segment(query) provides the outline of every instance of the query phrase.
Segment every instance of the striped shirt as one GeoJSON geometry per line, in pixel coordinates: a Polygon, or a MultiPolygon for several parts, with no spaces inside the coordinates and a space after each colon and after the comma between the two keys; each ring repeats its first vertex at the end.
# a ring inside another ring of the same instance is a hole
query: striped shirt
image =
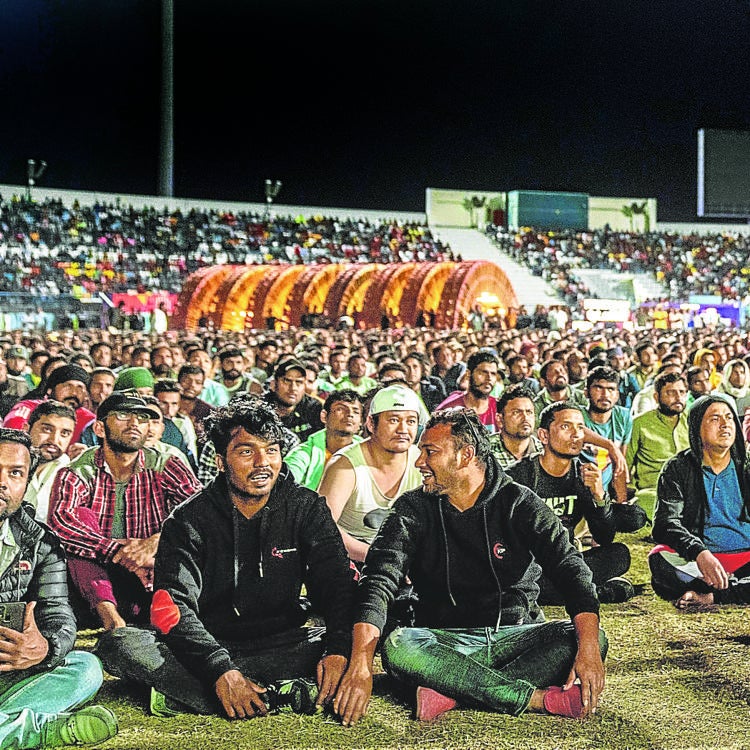
{"type": "MultiPolygon", "coordinates": [[[[51,492],[49,524],[60,538],[67,554],[108,563],[121,546],[111,538],[116,502],[116,483],[107,465],[101,448],[93,447],[86,450],[68,466],[58,472],[51,492]],[[83,508],[90,509],[98,522],[100,531],[95,531],[79,517],[78,511],[83,508]]],[[[148,448],[139,450],[136,469],[125,487],[124,520],[126,538],[145,539],[159,532],[165,519],[176,506],[201,489],[201,485],[193,473],[183,461],[148,448]]]]}

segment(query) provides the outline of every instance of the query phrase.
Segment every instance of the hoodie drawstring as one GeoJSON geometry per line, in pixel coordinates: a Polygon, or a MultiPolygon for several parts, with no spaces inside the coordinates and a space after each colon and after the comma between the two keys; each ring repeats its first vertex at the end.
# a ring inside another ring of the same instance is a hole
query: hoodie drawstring
{"type": "Polygon", "coordinates": [[[495,627],[495,632],[498,631],[501,623],[502,613],[502,587],[493,563],[492,556],[492,546],[490,542],[487,515],[486,505],[482,505],[485,537],[487,555],[489,564],[498,589],[498,615],[495,627]]]}
{"type": "Polygon", "coordinates": [[[442,501],[439,501],[438,505],[443,537],[446,563],[446,571],[447,587],[450,600],[453,606],[457,608],[457,604],[454,598],[451,590],[450,571],[450,566],[449,549],[446,529],[442,505],[442,501]]]}

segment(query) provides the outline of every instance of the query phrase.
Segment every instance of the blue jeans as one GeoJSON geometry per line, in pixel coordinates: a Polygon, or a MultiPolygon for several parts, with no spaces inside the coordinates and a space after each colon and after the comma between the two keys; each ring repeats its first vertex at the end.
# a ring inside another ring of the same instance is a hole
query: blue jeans
{"type": "Polygon", "coordinates": [[[97,692],[103,682],[103,671],[99,659],[91,653],[80,651],[71,651],[62,663],[52,669],[30,675],[25,671],[0,674],[0,748],[7,749],[34,748],[41,747],[42,729],[45,723],[60,713],[72,710],[91,699],[97,692]]]}
{"type": "MultiPolygon", "coordinates": [[[[182,708],[201,714],[224,714],[213,685],[195,675],[179,662],[167,645],[157,639],[154,631],[128,626],[103,633],[95,650],[108,673],[153,688],[180,703],[182,708]]],[[[317,665],[324,652],[325,627],[300,627],[245,643],[220,642],[229,652],[233,662],[242,673],[260,684],[267,685],[278,680],[302,677],[315,678],[317,665]]]]}
{"type": "MultiPolygon", "coordinates": [[[[502,626],[497,630],[490,628],[456,629],[398,628],[383,643],[382,662],[387,672],[397,679],[413,686],[426,686],[453,698],[465,705],[519,716],[526,709],[535,689],[564,684],[574,663],[578,648],[574,625],[569,620],[537,624],[502,626]]],[[[602,659],[606,656],[608,644],[605,634],[600,629],[599,642],[602,659]]]]}

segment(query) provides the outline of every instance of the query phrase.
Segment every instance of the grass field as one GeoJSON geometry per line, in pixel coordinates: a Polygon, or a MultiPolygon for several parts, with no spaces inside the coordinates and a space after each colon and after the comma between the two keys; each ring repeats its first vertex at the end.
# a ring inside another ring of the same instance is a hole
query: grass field
{"type": "MultiPolygon", "coordinates": [[[[750,610],[736,607],[685,613],[658,599],[650,589],[646,555],[650,545],[646,530],[618,537],[629,544],[633,558],[630,578],[642,591],[628,603],[602,606],[602,622],[610,640],[606,687],[597,715],[583,722],[530,714],[518,718],[470,710],[455,710],[427,726],[411,720],[411,707],[394,695],[386,675],[377,675],[369,714],[356,726],[345,730],[332,717],[283,715],[235,723],[220,718],[186,715],[169,719],[154,718],[147,714],[145,693],[114,679],[107,679],[97,699],[114,710],[120,721],[120,734],[102,747],[113,750],[224,750],[228,748],[274,749],[279,748],[480,748],[554,750],[581,748],[655,748],[667,750],[698,748],[750,748],[750,610]]],[[[79,647],[93,647],[95,633],[81,633],[79,647]]],[[[548,618],[565,616],[561,608],[546,608],[548,618]]]]}

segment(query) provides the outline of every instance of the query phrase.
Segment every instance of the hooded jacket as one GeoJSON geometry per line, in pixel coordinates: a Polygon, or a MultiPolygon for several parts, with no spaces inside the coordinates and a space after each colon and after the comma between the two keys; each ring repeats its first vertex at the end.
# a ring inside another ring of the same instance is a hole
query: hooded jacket
{"type": "Polygon", "coordinates": [[[598,613],[599,608],[590,570],[570,541],[568,532],[544,502],[533,491],[514,483],[491,455],[487,460],[485,485],[475,505],[464,512],[458,511],[445,496],[430,495],[421,489],[405,492],[396,502],[369,549],[358,591],[359,605],[355,620],[372,624],[383,631],[387,610],[404,576],[408,574],[418,598],[415,608],[416,626],[447,628],[470,628],[540,622],[545,618],[537,603],[540,566],[561,592],[566,592],[566,609],[571,618],[581,612],[598,613]]]}
{"type": "Polygon", "coordinates": [[[324,617],[326,628],[326,653],[350,656],[351,617],[354,583],[343,541],[323,497],[297,484],[287,466],[283,466],[266,505],[254,518],[259,520],[257,536],[240,536],[242,518],[230,499],[225,476],[222,472],[202,490],[176,508],[164,523],[155,562],[155,590],[166,589],[179,607],[180,620],[163,638],[178,660],[198,678],[212,685],[225,672],[236,667],[224,642],[248,642],[302,626],[310,615],[306,601],[300,597],[303,583],[314,612],[324,617]]]}
{"type": "Polygon", "coordinates": [[[729,404],[734,418],[736,434],[730,454],[735,467],[743,501],[743,520],[750,520],[750,468],[748,464],[742,426],[728,396],[714,393],[702,396],[695,401],[688,416],[688,425],[690,446],[666,462],[659,476],[652,534],[654,541],[672,547],[684,560],[693,561],[703,551],[708,549],[703,540],[705,516],[708,503],[702,474],[703,452],[700,431],[703,416],[710,405],[717,402],[729,404]]]}

